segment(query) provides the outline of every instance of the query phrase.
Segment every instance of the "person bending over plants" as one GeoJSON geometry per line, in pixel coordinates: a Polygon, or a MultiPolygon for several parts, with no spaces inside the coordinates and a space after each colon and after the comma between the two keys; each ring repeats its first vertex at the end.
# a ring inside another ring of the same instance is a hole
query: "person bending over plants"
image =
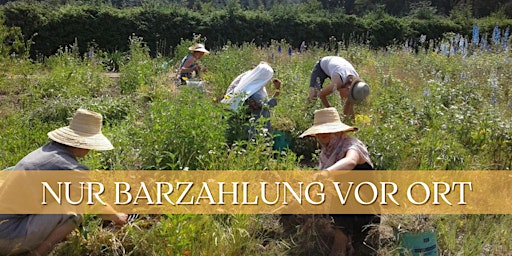
{"type": "Polygon", "coordinates": [[[240,125],[244,127],[242,137],[247,140],[253,139],[258,131],[257,130],[258,120],[262,117],[266,119],[264,126],[266,135],[272,134],[272,127],[270,121],[270,108],[277,106],[277,97],[280,95],[281,81],[276,78],[272,79],[273,70],[267,62],[262,62],[252,69],[245,72],[236,77],[229,86],[222,102],[226,104],[231,104],[227,107],[235,112],[230,121],[230,128],[228,132],[228,143],[232,143],[234,139],[239,139],[239,135],[237,131],[240,125]],[[274,94],[270,99],[265,86],[271,79],[274,86],[274,94]],[[241,113],[236,113],[239,109],[241,113]]]}
{"type": "MultiPolygon", "coordinates": [[[[90,150],[109,150],[113,149],[112,143],[101,133],[102,115],[95,112],[79,108],[75,113],[69,126],[59,128],[48,133],[50,141],[38,149],[28,154],[12,168],[13,173],[17,170],[89,170],[86,166],[78,163],[77,158],[86,156],[90,150]]],[[[82,221],[82,216],[74,213],[66,214],[0,214],[0,255],[12,255],[25,253],[29,255],[46,255],[52,250],[53,246],[66,238],[82,221]]],[[[111,214],[103,214],[99,215],[102,219],[122,225],[127,223],[128,215],[117,212],[109,206],[107,206],[111,214]]],[[[40,188],[26,188],[22,189],[16,188],[9,188],[8,184],[3,183],[3,189],[15,189],[21,198],[32,198],[39,195],[40,188]]],[[[3,210],[11,206],[2,205],[3,210]]],[[[0,201],[0,205],[7,202],[0,201]]]]}
{"type": "Polygon", "coordinates": [[[365,82],[361,80],[359,75],[352,64],[344,58],[337,56],[327,56],[322,58],[315,64],[311,73],[310,80],[308,101],[311,102],[319,98],[321,99],[323,106],[327,108],[331,106],[327,99],[327,96],[337,91],[344,102],[343,114],[350,119],[354,119],[354,104],[363,101],[369,94],[369,86],[365,82]],[[323,88],[323,84],[326,78],[329,78],[331,81],[329,85],[323,88]]]}

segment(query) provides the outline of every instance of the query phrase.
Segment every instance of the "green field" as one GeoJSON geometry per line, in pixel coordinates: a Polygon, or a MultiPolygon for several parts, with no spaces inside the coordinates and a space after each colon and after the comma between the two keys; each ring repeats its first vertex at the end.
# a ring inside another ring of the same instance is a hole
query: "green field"
{"type": "MultiPolygon", "coordinates": [[[[306,104],[310,72],[316,60],[327,55],[343,56],[353,63],[361,76],[371,87],[371,95],[355,109],[357,115],[353,124],[361,129],[354,135],[367,144],[376,168],[382,170],[510,170],[512,165],[512,57],[509,51],[498,48],[483,49],[469,47],[466,54],[460,53],[448,57],[436,48],[427,48],[416,53],[398,46],[376,51],[364,45],[352,45],[334,52],[312,45],[303,53],[294,52],[291,56],[277,51],[278,46],[288,50],[286,41],[274,42],[263,48],[249,43],[241,46],[229,45],[204,57],[200,62],[209,69],[201,77],[207,84],[205,92],[191,87],[175,87],[173,78],[178,59],[150,58],[148,49],[140,38],[132,37],[130,49],[119,67],[119,79],[106,76],[108,60],[98,54],[92,59],[79,55],[71,45],[40,62],[34,62],[22,56],[9,56],[9,49],[0,49],[0,135],[2,143],[0,150],[0,167],[12,166],[25,155],[47,142],[47,131],[66,125],[76,109],[82,107],[103,113],[105,124],[103,132],[115,145],[114,151],[90,153],[82,162],[92,169],[121,170],[281,170],[314,169],[317,165],[317,144],[313,141],[296,137],[312,124],[313,111],[321,107],[319,102],[306,104]],[[236,145],[226,146],[225,133],[229,113],[219,102],[232,79],[259,61],[268,61],[283,84],[278,106],[273,109],[271,121],[276,129],[286,132],[293,138],[292,149],[276,153],[262,136],[250,142],[239,141],[236,145]]],[[[278,221],[278,215],[147,215],[125,227],[100,226],[98,219],[87,215],[84,225],[54,251],[54,255],[315,255],[327,251],[318,241],[322,227],[313,225],[288,235],[278,221]]],[[[429,222],[436,231],[440,255],[512,255],[512,217],[507,215],[435,215],[431,216],[386,216],[382,229],[380,255],[397,255],[399,250],[391,232],[384,227],[396,228],[396,224],[419,226],[418,222],[429,222]]],[[[177,49],[176,56],[183,56],[192,42],[186,39],[177,49]]],[[[341,111],[342,103],[337,95],[331,95],[329,101],[341,111]]]]}

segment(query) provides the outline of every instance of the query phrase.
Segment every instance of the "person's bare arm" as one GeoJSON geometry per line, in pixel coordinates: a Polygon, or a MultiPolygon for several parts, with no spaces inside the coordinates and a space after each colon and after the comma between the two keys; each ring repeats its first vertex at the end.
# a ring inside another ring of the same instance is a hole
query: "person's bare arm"
{"type": "Polygon", "coordinates": [[[280,94],[281,82],[279,79],[275,78],[272,81],[274,85],[275,92],[274,93],[273,98],[277,98],[280,94]]]}
{"type": "Polygon", "coordinates": [[[123,213],[120,213],[113,209],[111,205],[107,203],[106,208],[107,212],[111,212],[110,213],[104,214],[98,214],[98,216],[104,220],[112,221],[113,222],[117,225],[122,225],[126,224],[128,219],[128,215],[123,213]]]}
{"type": "Polygon", "coordinates": [[[346,154],[345,157],[339,160],[334,164],[327,168],[325,169],[328,170],[351,170],[357,165],[360,160],[360,157],[357,151],[353,149],[349,149],[346,154]]]}
{"type": "Polygon", "coordinates": [[[122,225],[126,224],[128,219],[128,215],[123,213],[117,213],[113,214],[99,214],[98,216],[104,220],[112,221],[113,222],[117,225],[122,225]]]}
{"type": "Polygon", "coordinates": [[[331,94],[333,91],[333,87],[336,86],[332,83],[322,89],[319,94],[319,98],[320,98],[322,103],[326,108],[331,106],[328,101],[327,98],[327,96],[331,94]]]}
{"type": "Polygon", "coordinates": [[[355,114],[354,113],[354,103],[350,101],[347,99],[344,100],[344,105],[343,112],[345,116],[346,117],[350,119],[354,119],[355,114]]]}
{"type": "Polygon", "coordinates": [[[331,107],[327,99],[327,96],[331,94],[335,91],[337,90],[337,88],[341,87],[342,83],[341,77],[338,75],[333,75],[331,78],[331,83],[320,91],[319,97],[321,100],[325,108],[326,107],[331,107]]]}
{"type": "Polygon", "coordinates": [[[345,157],[339,160],[335,163],[324,170],[320,171],[322,172],[315,173],[313,179],[316,180],[320,180],[330,178],[335,179],[339,176],[344,174],[346,172],[334,172],[332,171],[348,170],[352,170],[360,161],[364,161],[360,157],[357,151],[353,150],[354,149],[349,149],[346,154],[345,157]]]}

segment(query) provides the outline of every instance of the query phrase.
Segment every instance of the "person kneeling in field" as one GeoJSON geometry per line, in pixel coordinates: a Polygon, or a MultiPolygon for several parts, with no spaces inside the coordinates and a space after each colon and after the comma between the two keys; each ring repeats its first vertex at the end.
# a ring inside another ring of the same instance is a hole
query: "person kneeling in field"
{"type": "MultiPolygon", "coordinates": [[[[69,125],[49,132],[48,136],[51,141],[26,156],[12,168],[13,173],[17,170],[88,170],[87,167],[78,163],[77,158],[86,156],[90,150],[109,150],[113,149],[112,143],[101,133],[102,115],[95,112],[83,109],[78,109],[69,125]]],[[[25,253],[29,255],[46,255],[52,250],[53,246],[66,238],[82,221],[82,217],[74,213],[67,214],[0,214],[0,255],[13,255],[25,253]]],[[[117,212],[109,206],[112,214],[103,214],[99,215],[102,219],[114,222],[119,225],[127,223],[128,215],[117,212]]],[[[23,189],[15,188],[19,193],[20,198],[31,198],[39,195],[40,188],[28,188],[23,189]]],[[[3,184],[4,189],[9,189],[8,184],[3,184]]],[[[3,209],[10,207],[3,205],[3,209]]],[[[0,205],[6,203],[0,201],[0,205]]]]}
{"type": "MultiPolygon", "coordinates": [[[[335,175],[330,171],[341,170],[374,170],[373,165],[370,159],[369,153],[366,147],[359,139],[349,136],[347,133],[357,131],[356,127],[349,126],[341,122],[340,117],[336,109],[332,107],[318,110],[314,113],[314,125],[302,133],[299,137],[314,136],[321,146],[321,152],[319,156],[319,169],[322,171],[317,174],[316,180],[320,179],[331,178],[337,180],[344,178],[335,175]]],[[[380,223],[380,218],[378,215],[368,214],[333,214],[329,216],[334,221],[335,231],[334,242],[331,248],[331,255],[372,255],[373,253],[364,243],[368,233],[367,225],[380,223]]]]}
{"type": "Polygon", "coordinates": [[[183,58],[178,71],[179,75],[178,77],[181,85],[185,85],[187,80],[192,78],[193,72],[198,78],[202,68],[198,62],[204,55],[209,54],[209,52],[203,44],[197,44],[189,47],[190,53],[183,58]]]}
{"type": "Polygon", "coordinates": [[[266,118],[264,125],[266,135],[272,134],[272,127],[270,121],[270,108],[277,106],[277,97],[280,95],[281,81],[276,78],[272,79],[274,71],[267,62],[262,62],[252,69],[241,74],[234,79],[228,88],[222,103],[229,104],[228,108],[237,112],[240,107],[244,106],[246,111],[239,116],[233,116],[230,120],[230,129],[228,132],[228,143],[232,143],[232,139],[239,139],[236,131],[239,125],[243,125],[244,129],[242,137],[247,140],[253,139],[257,133],[257,123],[260,118],[266,118]],[[265,86],[271,79],[274,86],[274,94],[270,99],[265,86]],[[237,123],[237,117],[241,118],[237,123]]]}

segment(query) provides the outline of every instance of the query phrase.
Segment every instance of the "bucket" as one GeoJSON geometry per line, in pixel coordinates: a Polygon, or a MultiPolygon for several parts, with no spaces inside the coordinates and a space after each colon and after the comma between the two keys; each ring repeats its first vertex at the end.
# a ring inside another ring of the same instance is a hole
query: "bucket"
{"type": "Polygon", "coordinates": [[[436,236],[434,232],[430,232],[414,233],[407,232],[399,234],[401,239],[399,239],[402,249],[400,255],[423,256],[437,256],[438,254],[436,236]]]}
{"type": "Polygon", "coordinates": [[[278,151],[282,151],[286,149],[291,147],[291,141],[292,143],[291,135],[285,132],[275,130],[274,132],[273,130],[274,138],[274,142],[273,149],[278,151]]]}

